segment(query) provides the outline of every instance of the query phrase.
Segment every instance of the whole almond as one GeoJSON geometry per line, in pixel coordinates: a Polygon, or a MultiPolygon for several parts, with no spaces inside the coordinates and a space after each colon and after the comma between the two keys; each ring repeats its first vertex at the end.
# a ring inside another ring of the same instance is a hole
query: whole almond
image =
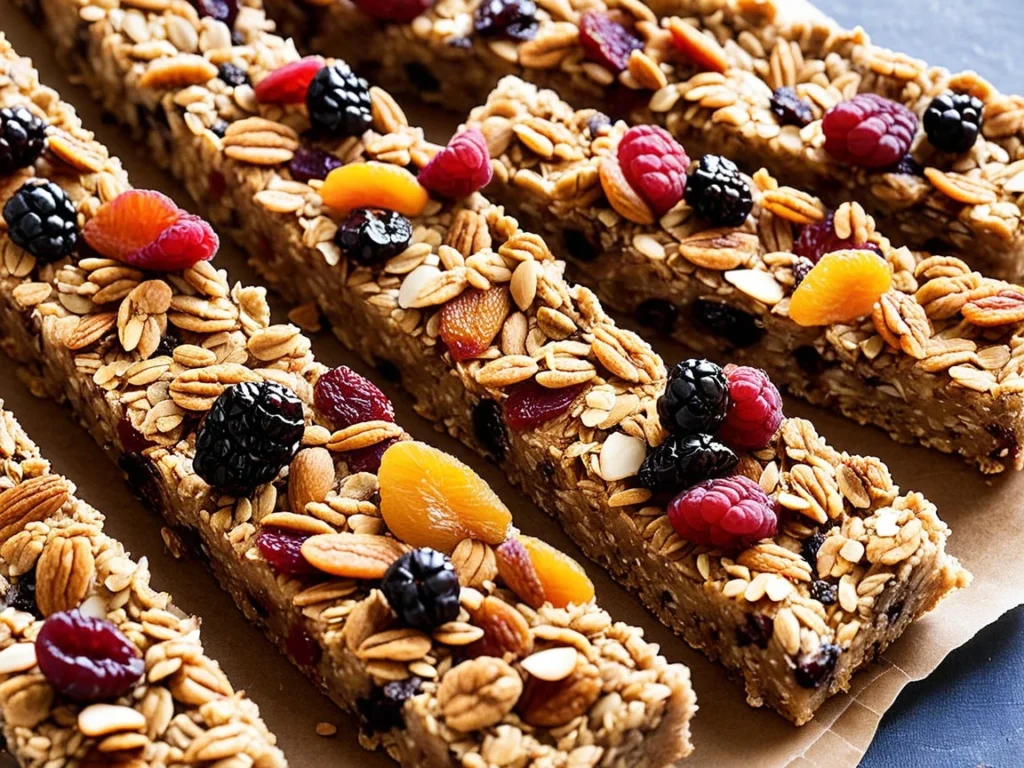
{"type": "Polygon", "coordinates": [[[471,623],[483,631],[483,636],[466,647],[466,655],[471,657],[492,656],[510,661],[527,656],[533,651],[534,639],[526,619],[514,606],[495,596],[487,596],[478,608],[470,612],[471,623]]]}
{"type": "Polygon", "coordinates": [[[385,536],[349,533],[315,535],[302,543],[301,552],[304,558],[318,570],[340,577],[371,580],[382,578],[390,565],[404,553],[405,547],[395,539],[385,536]]]}
{"type": "Polygon", "coordinates": [[[309,502],[323,502],[335,484],[335,465],[330,452],[321,446],[300,450],[291,463],[288,482],[288,497],[291,510],[296,513],[302,513],[309,502]]]}
{"type": "Polygon", "coordinates": [[[507,586],[522,600],[533,608],[539,608],[545,601],[544,587],[528,552],[522,543],[517,538],[510,538],[496,548],[495,553],[498,573],[507,586]]]}
{"type": "Polygon", "coordinates": [[[29,523],[43,520],[55,514],[67,501],[69,493],[66,481],[58,475],[51,474],[32,478],[0,493],[0,542],[5,541],[20,531],[29,523]]]}
{"type": "Polygon", "coordinates": [[[616,157],[604,157],[600,163],[599,172],[602,187],[609,202],[615,211],[630,221],[638,224],[649,225],[654,223],[655,219],[654,213],[650,207],[630,184],[626,178],[616,157]]]}

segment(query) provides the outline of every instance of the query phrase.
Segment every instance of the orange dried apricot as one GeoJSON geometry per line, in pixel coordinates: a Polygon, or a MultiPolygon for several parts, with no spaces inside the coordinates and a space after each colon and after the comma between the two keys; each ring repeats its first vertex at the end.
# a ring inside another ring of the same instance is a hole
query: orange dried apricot
{"type": "Polygon", "coordinates": [[[394,211],[403,215],[413,217],[421,214],[429,199],[429,194],[412,173],[400,166],[372,161],[348,164],[334,169],[329,173],[320,190],[321,197],[325,205],[344,213],[357,208],[379,208],[394,211]]]}
{"type": "Polygon", "coordinates": [[[572,603],[579,605],[590,601],[595,595],[594,586],[581,565],[569,556],[542,540],[528,536],[522,535],[517,537],[528,553],[543,587],[545,599],[557,607],[564,607],[572,603]]]}
{"type": "Polygon", "coordinates": [[[678,17],[672,17],[668,23],[668,28],[672,36],[675,46],[679,52],[703,70],[724,73],[728,67],[728,60],[724,51],[717,41],[701,32],[678,17]]]}
{"type": "Polygon", "coordinates": [[[870,313],[875,303],[891,287],[892,271],[888,263],[870,250],[841,250],[825,254],[808,273],[792,295],[789,311],[792,320],[802,326],[818,326],[851,321],[870,313]]]}
{"type": "Polygon", "coordinates": [[[389,529],[399,540],[417,547],[430,547],[449,554],[464,538],[475,538],[496,546],[506,539],[511,521],[511,513],[485,481],[470,468],[454,457],[428,445],[415,441],[404,441],[392,445],[383,455],[378,473],[380,489],[380,512],[389,529]]]}
{"type": "Polygon", "coordinates": [[[458,362],[470,359],[486,351],[503,326],[511,307],[510,293],[507,286],[497,286],[486,290],[470,289],[443,306],[440,317],[440,335],[447,345],[453,358],[458,362]]]}

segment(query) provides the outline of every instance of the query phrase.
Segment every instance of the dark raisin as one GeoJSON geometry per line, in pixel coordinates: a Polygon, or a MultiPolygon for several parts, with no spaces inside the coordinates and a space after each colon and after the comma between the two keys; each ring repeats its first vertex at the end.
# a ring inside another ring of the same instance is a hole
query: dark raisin
{"type": "Polygon", "coordinates": [[[810,597],[825,605],[831,605],[835,603],[838,597],[836,585],[823,580],[815,580],[811,585],[809,589],[810,597]]]}
{"type": "Polygon", "coordinates": [[[810,689],[818,688],[834,670],[842,650],[836,645],[829,643],[823,643],[815,652],[802,656],[794,672],[797,683],[802,687],[810,689]]]}
{"type": "Polygon", "coordinates": [[[655,330],[663,334],[671,334],[674,330],[678,315],[678,310],[672,303],[664,299],[653,298],[642,302],[635,310],[635,318],[637,322],[644,326],[655,330]]]}
{"type": "Polygon", "coordinates": [[[357,710],[370,732],[384,732],[404,726],[402,708],[405,701],[418,693],[422,682],[420,678],[413,676],[403,680],[390,682],[379,688],[374,688],[370,695],[357,701],[357,710]]]}
{"type": "Polygon", "coordinates": [[[218,69],[218,77],[229,86],[235,87],[247,84],[250,82],[247,72],[241,68],[229,62],[223,62],[218,69]]]}
{"type": "Polygon", "coordinates": [[[459,36],[448,39],[445,44],[450,48],[464,50],[468,50],[472,48],[472,41],[469,37],[463,36],[459,36]]]}
{"type": "Polygon", "coordinates": [[[160,497],[161,478],[154,464],[141,453],[135,452],[131,453],[123,453],[118,460],[118,464],[125,475],[130,489],[148,508],[155,509],[160,497]]]}
{"type": "Polygon", "coordinates": [[[36,601],[36,572],[33,570],[20,576],[16,582],[9,585],[2,602],[3,608],[11,608],[40,617],[36,601]]]}
{"type": "Polygon", "coordinates": [[[226,131],[228,127],[228,123],[222,119],[217,119],[210,129],[217,136],[222,138],[226,135],[226,131]]]}
{"type": "Polygon", "coordinates": [[[792,125],[805,128],[813,119],[813,113],[810,103],[800,98],[795,89],[788,87],[780,87],[775,90],[771,98],[771,111],[778,117],[780,125],[792,125]]]}
{"type": "Polygon", "coordinates": [[[910,154],[906,154],[890,172],[920,177],[924,177],[923,168],[910,154]]]}
{"type": "Polygon", "coordinates": [[[986,431],[996,439],[996,447],[989,453],[990,457],[1002,460],[1008,460],[1014,464],[1021,451],[1021,446],[1012,430],[1001,424],[990,424],[986,427],[986,431]]]}
{"type": "Polygon", "coordinates": [[[534,0],[485,0],[478,7],[474,15],[474,27],[476,32],[483,37],[504,36],[517,41],[528,41],[535,37],[539,23],[537,17],[537,6],[534,0]]]}
{"type": "Polygon", "coordinates": [[[889,605],[886,610],[886,614],[889,620],[890,624],[894,624],[901,616],[905,607],[905,602],[901,600],[900,601],[896,601],[889,605]]]}
{"type": "Polygon", "coordinates": [[[548,460],[544,460],[538,465],[541,472],[548,481],[550,481],[554,479],[556,472],[554,464],[548,460]]]}
{"type": "Polygon", "coordinates": [[[816,532],[803,541],[801,553],[811,567],[812,571],[817,571],[817,553],[824,542],[826,537],[821,532],[816,532]]]}
{"type": "Polygon", "coordinates": [[[417,62],[409,62],[404,65],[406,76],[415,88],[422,92],[429,93],[434,93],[440,90],[440,83],[427,67],[421,63],[417,62]]]}
{"type": "Polygon", "coordinates": [[[400,383],[401,379],[401,371],[392,361],[382,358],[378,358],[375,362],[375,369],[387,380],[394,383],[400,383]]]}
{"type": "Polygon", "coordinates": [[[798,365],[803,372],[811,376],[815,376],[819,375],[828,369],[829,365],[817,350],[813,346],[805,345],[796,349],[794,353],[794,357],[798,365]]]}
{"type": "Polygon", "coordinates": [[[764,335],[764,330],[753,315],[721,302],[698,298],[693,305],[693,316],[696,323],[708,332],[724,339],[737,348],[747,347],[759,342],[764,335]]]}
{"type": "Polygon", "coordinates": [[[573,229],[566,229],[563,233],[563,243],[568,256],[573,259],[583,262],[593,262],[600,254],[598,247],[590,241],[588,237],[581,231],[573,229]]]}
{"type": "Polygon", "coordinates": [[[499,461],[504,459],[508,446],[508,439],[503,419],[501,406],[496,401],[485,399],[478,402],[473,408],[472,419],[474,434],[477,440],[499,461]]]}
{"type": "Polygon", "coordinates": [[[761,614],[747,614],[745,625],[737,628],[737,645],[743,647],[753,644],[762,650],[766,649],[772,637],[774,627],[772,618],[761,614]]]}

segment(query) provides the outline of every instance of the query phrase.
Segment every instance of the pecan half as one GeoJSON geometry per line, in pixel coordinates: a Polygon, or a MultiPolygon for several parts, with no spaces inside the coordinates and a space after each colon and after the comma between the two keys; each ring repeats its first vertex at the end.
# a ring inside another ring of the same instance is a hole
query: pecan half
{"type": "Polygon", "coordinates": [[[57,475],[42,475],[28,480],[0,494],[0,541],[5,541],[23,529],[28,523],[43,520],[55,514],[68,499],[69,491],[65,480],[57,475]]]}
{"type": "Polygon", "coordinates": [[[45,617],[57,612],[70,610],[79,607],[87,596],[95,577],[95,562],[90,541],[86,536],[60,537],[53,538],[44,549],[37,564],[36,602],[41,612],[45,617]]]}

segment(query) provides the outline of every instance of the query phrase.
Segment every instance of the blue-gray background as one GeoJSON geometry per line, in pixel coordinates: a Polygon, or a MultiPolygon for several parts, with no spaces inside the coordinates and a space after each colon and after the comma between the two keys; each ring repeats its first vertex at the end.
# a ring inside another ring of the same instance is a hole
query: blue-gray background
{"type": "MultiPolygon", "coordinates": [[[[862,763],[865,768],[916,766],[963,768],[977,766],[1024,766],[1024,610],[1018,609],[981,632],[972,642],[952,654],[930,678],[907,688],[884,719],[877,737],[862,763]]],[[[815,0],[817,5],[847,27],[861,23],[878,43],[956,70],[975,69],[1005,92],[1024,93],[1024,0],[815,0]]]]}

